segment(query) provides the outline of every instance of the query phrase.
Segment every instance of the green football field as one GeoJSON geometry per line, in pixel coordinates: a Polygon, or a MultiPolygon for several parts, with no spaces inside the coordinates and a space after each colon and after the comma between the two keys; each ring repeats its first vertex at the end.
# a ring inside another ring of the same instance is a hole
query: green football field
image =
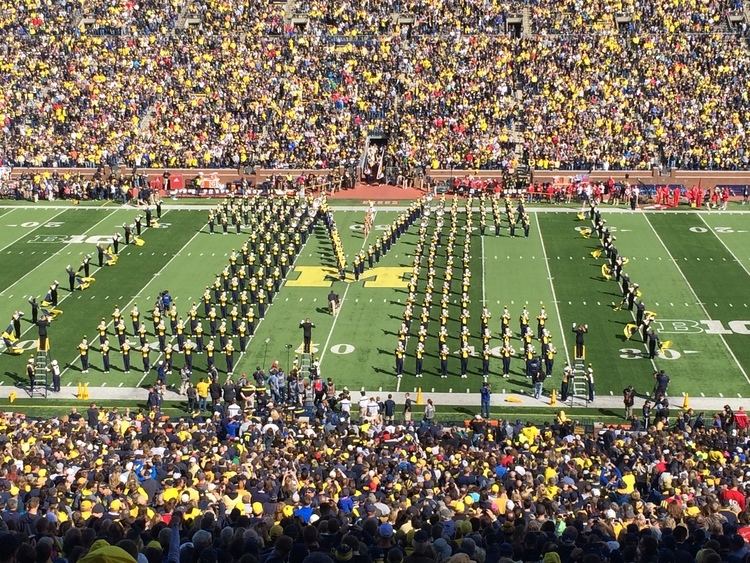
{"type": "MultiPolygon", "coordinates": [[[[601,277],[602,259],[591,256],[599,241],[581,236],[580,229],[591,225],[571,210],[534,208],[530,236],[509,237],[506,223],[499,238],[490,224],[484,237],[476,230],[457,236],[455,270],[459,268],[464,235],[471,239],[471,326],[474,348],[480,352],[479,321],[483,302],[492,313],[493,348],[501,346],[497,334],[503,306],[510,308],[515,349],[519,349],[518,316],[527,305],[533,330],[542,303],[546,308],[552,339],[558,351],[550,388],[558,386],[564,360],[573,356],[572,323],[587,323],[586,360],[596,369],[598,394],[617,395],[630,382],[641,392],[651,391],[653,368],[666,369],[672,379],[670,394],[733,398],[750,396],[750,222],[743,212],[632,212],[602,207],[602,214],[614,232],[620,253],[630,259],[625,271],[640,285],[647,309],[657,314],[655,329],[672,344],[653,361],[645,357],[645,348],[638,335],[628,341],[622,333],[632,314],[612,308],[621,299],[617,284],[601,277]]],[[[0,343],[0,386],[25,382],[24,366],[35,345],[36,331],[30,324],[29,296],[43,297],[52,280],[61,281],[61,314],[50,326],[51,355],[64,366],[63,386],[88,381],[92,387],[138,387],[154,382],[156,373],[143,374],[138,353],[131,353],[133,370],[124,374],[114,335],[111,373],[103,374],[95,327],[103,316],[108,322],[116,305],[126,314],[136,302],[143,313],[150,310],[160,290],[170,290],[183,316],[227,262],[232,249],[238,249],[248,234],[210,235],[206,230],[207,206],[168,205],[158,228],[144,231],[145,246],[121,248],[119,263],[94,272],[95,281],[87,291],[67,292],[66,265],[78,266],[84,253],[96,254],[94,245],[133,220],[138,210],[111,205],[95,207],[39,206],[0,207],[0,321],[4,330],[16,308],[25,312],[20,355],[11,355],[0,343]],[[81,375],[77,345],[85,334],[93,344],[90,373],[81,375]]],[[[324,377],[333,377],[340,387],[378,391],[477,392],[482,382],[480,357],[470,358],[468,379],[458,378],[458,321],[449,321],[451,355],[448,380],[438,377],[437,320],[430,321],[423,379],[414,378],[414,338],[410,338],[403,379],[395,378],[394,355],[418,230],[415,224],[360,282],[333,280],[334,251],[325,229],[318,225],[235,369],[236,374],[277,360],[286,367],[301,349],[300,320],[309,316],[315,324],[313,343],[324,377]],[[342,297],[341,311],[334,317],[328,314],[326,297],[331,288],[342,297]]],[[[346,253],[351,256],[372,241],[400,212],[394,208],[381,207],[368,240],[361,234],[365,208],[332,207],[346,253]]],[[[528,393],[531,386],[523,374],[523,360],[514,357],[510,379],[499,378],[501,359],[491,358],[491,380],[496,391],[528,393]]],[[[194,380],[205,373],[205,357],[195,356],[194,380]]],[[[444,273],[437,274],[436,303],[444,273]]],[[[176,367],[182,366],[182,354],[174,353],[176,367]]],[[[458,315],[458,304],[451,303],[451,315],[458,315]]],[[[217,367],[224,368],[223,358],[217,353],[217,367]]],[[[432,309],[433,320],[440,310],[435,302],[432,309]]],[[[473,222],[478,227],[480,213],[474,212],[473,222]]],[[[418,295],[415,318],[422,306],[418,295]]]]}

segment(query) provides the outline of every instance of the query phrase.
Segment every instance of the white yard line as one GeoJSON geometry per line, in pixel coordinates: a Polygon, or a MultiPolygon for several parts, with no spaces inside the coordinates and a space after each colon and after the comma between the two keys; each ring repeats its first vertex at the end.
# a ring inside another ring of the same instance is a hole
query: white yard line
{"type": "MultiPolygon", "coordinates": [[[[642,343],[646,353],[646,358],[650,355],[647,341],[642,343]]],[[[649,359],[655,372],[658,368],[654,359],[649,357],[649,359]]],[[[633,320],[635,325],[636,318],[636,314],[632,311],[629,310],[630,315],[633,320]]],[[[592,220],[592,234],[595,233],[595,224],[592,220]]],[[[642,334],[639,327],[636,332],[641,338],[642,334]]]]}
{"type": "MultiPolygon", "coordinates": [[[[694,297],[695,301],[699,304],[703,312],[708,320],[712,320],[712,318],[698,296],[664,242],[646,215],[644,214],[644,218],[656,237],[667,253],[670,259],[681,276],[694,297]]],[[[724,345],[748,383],[750,383],[750,378],[730,347],[723,335],[719,335],[724,345]]]]}
{"type": "Polygon", "coordinates": [[[481,270],[482,292],[482,302],[483,308],[486,304],[486,298],[485,265],[485,250],[484,235],[481,235],[481,270]]]}
{"type": "Polygon", "coordinates": [[[701,213],[698,213],[698,216],[701,220],[706,226],[714,235],[735,260],[750,277],[750,271],[735,254],[726,244],[716,231],[716,230],[709,225],[701,213]]]}
{"type": "MultiPolygon", "coordinates": [[[[203,228],[208,224],[206,223],[184,244],[182,248],[175,253],[163,266],[159,271],[155,273],[152,277],[139,291],[134,297],[123,306],[120,307],[121,311],[126,311],[136,300],[142,293],[180,254],[184,249],[188,247],[197,236],[202,233],[203,228]]],[[[68,369],[80,359],[80,353],[75,359],[68,364],[61,372],[61,376],[68,371],[68,369]]],[[[106,324],[107,330],[112,325],[113,320],[111,320],[106,324]]],[[[170,210],[167,210],[161,215],[164,216],[170,210]]]]}
{"type": "MultiPolygon", "coordinates": [[[[322,371],[323,360],[335,328],[338,319],[341,315],[341,312],[349,290],[352,284],[347,284],[341,299],[336,315],[335,315],[329,332],[324,346],[319,357],[319,364],[322,371]]],[[[369,232],[364,238],[362,245],[358,252],[365,248],[370,235],[369,232]]],[[[373,224],[378,212],[377,210],[373,215],[373,224]]]]}
{"type": "MultiPolygon", "coordinates": [[[[58,306],[69,297],[74,294],[69,292],[62,297],[62,298],[58,300],[58,306]]],[[[101,268],[97,266],[92,266],[91,272],[92,276],[98,272],[101,268]]],[[[31,324],[22,332],[21,337],[25,334],[30,330],[34,328],[35,325],[31,324]]],[[[144,227],[143,233],[151,227],[144,227]]],[[[113,214],[110,214],[102,220],[102,221],[108,218],[113,214]]],[[[167,214],[165,212],[163,215],[167,214]]],[[[97,225],[100,223],[102,222],[100,221],[97,225]]],[[[96,225],[94,225],[93,229],[96,225]]]]}
{"type": "MultiPolygon", "coordinates": [[[[49,261],[59,256],[63,251],[77,243],[69,243],[61,247],[61,248],[46,259],[30,270],[29,270],[22,276],[2,291],[0,291],[0,296],[7,292],[10,289],[30,275],[49,261]]],[[[118,211],[114,210],[95,224],[81,234],[89,234],[89,232],[98,227],[98,225],[110,218],[110,217],[118,211]]]]}
{"type": "Polygon", "coordinates": [[[38,226],[26,231],[19,237],[0,249],[0,253],[8,248],[31,233],[44,226],[45,224],[61,214],[66,210],[72,208],[67,208],[58,213],[40,223],[38,226]]]}
{"type": "Polygon", "coordinates": [[[250,346],[250,344],[258,333],[258,330],[274,303],[278,302],[279,297],[281,293],[281,289],[286,285],[287,278],[294,268],[298,259],[302,254],[304,249],[311,240],[312,236],[308,236],[307,240],[304,243],[290,265],[287,273],[287,277],[284,277],[281,281],[280,287],[274,299],[266,308],[266,315],[258,320],[255,325],[255,328],[253,334],[248,336],[246,349],[245,351],[241,351],[234,365],[235,367],[235,373],[243,357],[250,346]]]}
{"type": "Polygon", "coordinates": [[[538,215],[535,213],[534,217],[541,245],[542,246],[543,258],[546,268],[554,305],[557,317],[565,352],[566,360],[570,366],[570,358],[561,316],[552,277],[543,237],[539,221],[538,215]]]}

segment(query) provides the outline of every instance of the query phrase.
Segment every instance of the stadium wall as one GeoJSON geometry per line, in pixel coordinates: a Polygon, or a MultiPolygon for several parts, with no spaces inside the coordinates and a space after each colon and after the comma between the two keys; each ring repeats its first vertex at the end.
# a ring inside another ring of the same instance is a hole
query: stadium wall
{"type": "MultiPolygon", "coordinates": [[[[594,180],[605,180],[611,177],[616,181],[623,181],[627,179],[631,182],[641,181],[648,184],[681,184],[689,187],[698,184],[705,188],[720,185],[738,186],[750,184],[750,171],[672,170],[664,175],[658,168],[651,170],[594,170],[533,170],[533,178],[535,182],[566,182],[568,178],[576,176],[587,176],[594,180]]],[[[172,169],[138,169],[137,173],[146,174],[149,178],[162,176],[166,172],[183,175],[186,184],[199,174],[209,178],[215,174],[219,181],[224,184],[245,178],[252,182],[261,182],[274,175],[288,175],[294,178],[300,175],[328,175],[333,169],[257,169],[253,171],[233,169],[170,168],[172,169]]],[[[459,177],[472,176],[482,178],[502,177],[502,172],[498,170],[456,170],[441,169],[426,171],[429,177],[437,181],[459,177]]],[[[25,174],[52,173],[78,175],[89,177],[95,174],[96,168],[51,168],[29,167],[27,168],[14,168],[11,172],[12,178],[25,174]]],[[[119,168],[120,172],[129,173],[134,170],[127,168],[119,168]]],[[[112,170],[107,167],[104,173],[111,174],[112,170]]]]}

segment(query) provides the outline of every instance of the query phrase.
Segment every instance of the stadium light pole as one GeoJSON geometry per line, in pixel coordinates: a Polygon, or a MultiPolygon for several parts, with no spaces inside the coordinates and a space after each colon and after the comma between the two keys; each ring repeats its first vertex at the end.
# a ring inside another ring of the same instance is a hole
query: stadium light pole
{"type": "Polygon", "coordinates": [[[265,339],[264,356],[262,365],[265,370],[266,362],[268,345],[271,339],[270,340],[270,337],[265,339]]]}
{"type": "Polygon", "coordinates": [[[290,370],[290,356],[291,350],[293,346],[292,344],[286,344],[285,346],[287,353],[287,371],[286,373],[288,374],[290,370]]]}

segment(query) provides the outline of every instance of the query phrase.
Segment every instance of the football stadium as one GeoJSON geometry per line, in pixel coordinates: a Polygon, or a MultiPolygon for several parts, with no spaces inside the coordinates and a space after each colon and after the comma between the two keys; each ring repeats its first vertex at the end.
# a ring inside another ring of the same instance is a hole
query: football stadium
{"type": "Polygon", "coordinates": [[[745,563],[750,557],[750,426],[744,406],[750,398],[750,10],[744,0],[659,1],[443,0],[325,1],[145,0],[141,2],[26,0],[3,3],[0,13],[0,427],[0,562],[457,563],[745,563]]]}

